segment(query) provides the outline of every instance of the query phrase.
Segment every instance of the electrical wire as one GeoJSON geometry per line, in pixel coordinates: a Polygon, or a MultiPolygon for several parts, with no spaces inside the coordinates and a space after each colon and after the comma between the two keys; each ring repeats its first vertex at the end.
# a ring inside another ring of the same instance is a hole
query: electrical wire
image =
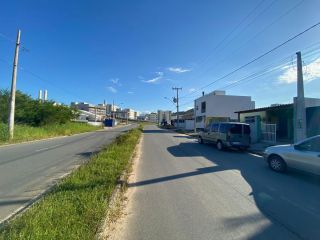
{"type": "Polygon", "coordinates": [[[320,22],[317,22],[317,23],[309,27],[303,31],[291,37],[285,41],[279,44],[271,49],[260,55],[254,58],[248,62],[236,68],[230,72],[204,86],[200,88],[193,93],[198,92],[212,85],[217,82],[222,80],[232,75],[242,69],[257,61],[275,51],[280,48],[299,37],[307,32],[320,25],[320,22]]]}
{"type": "MultiPolygon", "coordinates": [[[[266,67],[262,70],[260,70],[254,73],[244,77],[241,79],[235,82],[229,84],[221,88],[222,90],[226,90],[243,84],[243,83],[247,83],[251,81],[262,77],[275,72],[281,70],[285,67],[286,67],[292,63],[291,56],[292,55],[290,55],[277,62],[277,64],[271,64],[266,67]],[[279,62],[281,63],[279,66],[279,62]]],[[[318,47],[319,48],[309,50],[305,52],[304,57],[305,59],[314,56],[319,56],[320,52],[320,48],[318,47]]],[[[191,103],[195,101],[193,100],[184,103],[180,105],[180,107],[191,103]]],[[[320,42],[316,42],[318,43],[312,45],[311,47],[313,47],[320,44],[320,42]]]]}

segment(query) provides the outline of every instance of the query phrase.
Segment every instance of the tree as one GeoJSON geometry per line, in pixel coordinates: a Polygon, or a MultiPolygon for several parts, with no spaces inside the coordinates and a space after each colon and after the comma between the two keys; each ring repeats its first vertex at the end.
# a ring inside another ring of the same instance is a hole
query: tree
{"type": "MultiPolygon", "coordinates": [[[[20,91],[16,91],[16,98],[15,121],[17,123],[26,124],[34,126],[39,126],[51,124],[61,124],[65,123],[69,121],[77,116],[77,111],[65,105],[55,105],[54,101],[40,102],[39,100],[35,100],[30,96],[20,91]]],[[[8,118],[8,106],[10,94],[9,90],[0,90],[0,121],[7,124],[8,118]]]]}

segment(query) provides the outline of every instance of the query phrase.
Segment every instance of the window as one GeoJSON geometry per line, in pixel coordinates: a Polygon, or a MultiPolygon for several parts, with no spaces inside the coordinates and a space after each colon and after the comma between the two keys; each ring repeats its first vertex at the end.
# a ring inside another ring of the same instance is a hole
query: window
{"type": "Polygon", "coordinates": [[[227,133],[228,128],[227,124],[220,124],[220,133],[227,133]]]}
{"type": "Polygon", "coordinates": [[[218,132],[219,128],[219,124],[215,123],[216,124],[212,124],[212,132],[218,132]]]}
{"type": "Polygon", "coordinates": [[[233,124],[231,125],[229,130],[231,134],[242,134],[242,125],[240,124],[233,124]]]}
{"type": "Polygon", "coordinates": [[[202,102],[201,105],[201,113],[205,113],[206,111],[206,102],[202,102]]]}
{"type": "Polygon", "coordinates": [[[250,135],[249,134],[251,133],[250,126],[246,125],[243,125],[244,129],[244,134],[250,135]]]}
{"type": "Polygon", "coordinates": [[[196,118],[196,122],[202,122],[203,116],[197,116],[196,118]]]}
{"type": "Polygon", "coordinates": [[[311,151],[320,152],[320,138],[315,138],[310,140],[309,140],[302,143],[298,145],[298,149],[304,151],[311,151]]]}

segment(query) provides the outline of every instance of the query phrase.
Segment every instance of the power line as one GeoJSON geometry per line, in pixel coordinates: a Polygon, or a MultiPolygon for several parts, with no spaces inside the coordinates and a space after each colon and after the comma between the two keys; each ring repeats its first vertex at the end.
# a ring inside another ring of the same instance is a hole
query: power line
{"type": "Polygon", "coordinates": [[[199,65],[200,65],[204,64],[217,49],[234,33],[249,17],[256,11],[265,0],[262,0],[238,23],[222,40],[211,50],[209,54],[208,53],[200,63],[199,65]]]}
{"type": "MultiPolygon", "coordinates": [[[[233,56],[246,46],[248,43],[255,39],[264,32],[276,23],[289,14],[294,10],[300,6],[305,0],[302,0],[296,4],[291,8],[283,14],[281,15],[272,22],[265,27],[251,38],[246,41],[239,47],[229,55],[222,59],[215,67],[216,68],[226,61],[228,59],[233,56]]],[[[199,75],[200,76],[209,71],[209,69],[208,69],[204,71],[199,75]]]]}
{"type": "MultiPolygon", "coordinates": [[[[235,82],[229,84],[221,88],[222,89],[226,90],[240,85],[244,83],[247,83],[253,80],[260,78],[276,71],[280,70],[292,63],[291,61],[292,53],[291,55],[286,57],[279,61],[278,60],[276,64],[270,64],[263,69],[258,71],[243,78],[235,82]],[[279,66],[279,63],[283,63],[281,64],[279,66]]],[[[305,52],[304,57],[307,58],[311,57],[320,53],[320,48],[318,47],[305,52]]],[[[184,106],[193,102],[195,100],[191,100],[180,105],[180,106],[184,106]]],[[[310,49],[310,48],[320,44],[320,42],[318,42],[314,44],[305,49],[310,49]]]]}
{"type": "MultiPolygon", "coordinates": [[[[15,44],[15,40],[6,35],[2,33],[0,33],[0,37],[4,38],[2,39],[6,39],[6,40],[15,44]]],[[[28,50],[27,48],[23,46],[23,44],[21,44],[21,46],[20,46],[22,51],[29,52],[29,48],[28,50]]]]}
{"type": "MultiPolygon", "coordinates": [[[[320,22],[317,23],[313,25],[301,32],[297,34],[285,41],[269,50],[268,51],[253,59],[239,67],[226,74],[212,82],[202,87],[195,91],[196,92],[198,92],[205,88],[206,88],[219,81],[228,77],[242,69],[255,62],[285,45],[297,38],[316,27],[320,25],[320,22]]],[[[186,94],[185,96],[187,96],[186,94]]]]}
{"type": "MultiPolygon", "coordinates": [[[[70,95],[71,96],[75,97],[79,99],[81,99],[81,97],[74,93],[70,91],[63,88],[59,87],[55,84],[53,82],[49,81],[46,79],[44,79],[39,75],[29,70],[22,67],[18,66],[18,69],[21,70],[38,79],[41,81],[49,84],[55,88],[60,90],[70,95]]],[[[0,61],[4,62],[10,65],[12,64],[8,61],[2,58],[0,58],[0,61]]]]}

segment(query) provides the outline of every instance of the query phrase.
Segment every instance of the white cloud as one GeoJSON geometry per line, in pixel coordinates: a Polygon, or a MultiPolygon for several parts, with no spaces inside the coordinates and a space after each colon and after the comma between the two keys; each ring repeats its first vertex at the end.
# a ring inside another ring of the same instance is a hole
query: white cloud
{"type": "Polygon", "coordinates": [[[156,83],[163,78],[163,72],[156,72],[157,76],[151,79],[147,80],[142,80],[142,82],[147,83],[155,84],[156,83]]]}
{"type": "MultiPolygon", "coordinates": [[[[320,78],[320,58],[318,58],[303,68],[304,76],[303,75],[305,83],[306,82],[310,82],[318,78],[320,78]]],[[[295,83],[297,80],[297,70],[289,65],[287,66],[285,66],[282,68],[283,72],[278,78],[278,83],[287,84],[295,83]]]]}
{"type": "Polygon", "coordinates": [[[191,69],[189,69],[178,67],[169,67],[168,70],[175,73],[183,73],[191,71],[191,69]]]}
{"type": "Polygon", "coordinates": [[[191,93],[196,91],[196,89],[194,88],[190,88],[188,91],[191,93]]]}
{"type": "Polygon", "coordinates": [[[109,80],[114,84],[118,84],[119,83],[119,79],[117,78],[113,78],[109,80]]]}
{"type": "Polygon", "coordinates": [[[117,93],[117,89],[113,88],[115,87],[110,86],[107,88],[110,92],[115,93],[117,93]]]}

